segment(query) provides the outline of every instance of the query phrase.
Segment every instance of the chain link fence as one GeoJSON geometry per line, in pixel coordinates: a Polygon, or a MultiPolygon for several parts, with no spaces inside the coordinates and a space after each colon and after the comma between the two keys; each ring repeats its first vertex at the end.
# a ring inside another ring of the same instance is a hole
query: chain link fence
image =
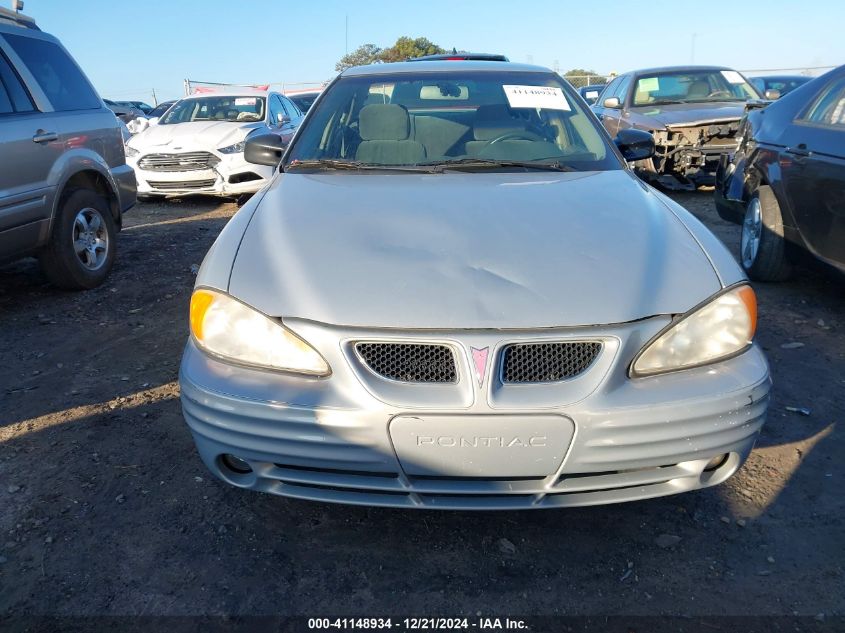
{"type": "Polygon", "coordinates": [[[608,76],[598,75],[566,75],[562,76],[575,88],[579,88],[598,85],[604,85],[609,80],[608,76]]]}

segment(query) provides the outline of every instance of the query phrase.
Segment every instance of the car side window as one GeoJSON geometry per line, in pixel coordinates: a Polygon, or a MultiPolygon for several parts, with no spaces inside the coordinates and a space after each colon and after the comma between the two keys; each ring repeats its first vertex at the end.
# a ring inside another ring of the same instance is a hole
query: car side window
{"type": "Polygon", "coordinates": [[[294,119],[302,116],[302,113],[296,105],[290,100],[285,97],[281,97],[282,101],[285,107],[292,119],[294,119]]]}
{"type": "Polygon", "coordinates": [[[602,92],[597,103],[602,106],[605,99],[615,96],[615,93],[621,81],[622,77],[616,77],[607,84],[605,88],[602,92]]]}
{"type": "Polygon", "coordinates": [[[25,88],[7,58],[0,52],[0,114],[7,114],[23,112],[30,112],[34,111],[34,106],[25,88]]]}
{"type": "Polygon", "coordinates": [[[269,110],[270,124],[274,126],[278,124],[278,113],[285,114],[278,96],[272,95],[269,101],[269,110]]]}
{"type": "Polygon", "coordinates": [[[619,99],[620,104],[623,106],[625,105],[629,87],[631,83],[632,77],[631,75],[627,75],[622,77],[615,96],[619,99]]]}
{"type": "Polygon", "coordinates": [[[829,126],[839,129],[845,129],[845,76],[835,81],[827,87],[802,120],[816,125],[829,126]]]}
{"type": "Polygon", "coordinates": [[[75,63],[62,48],[53,42],[32,37],[6,34],[5,38],[27,67],[57,112],[88,109],[95,109],[101,107],[101,101],[75,63]]]}

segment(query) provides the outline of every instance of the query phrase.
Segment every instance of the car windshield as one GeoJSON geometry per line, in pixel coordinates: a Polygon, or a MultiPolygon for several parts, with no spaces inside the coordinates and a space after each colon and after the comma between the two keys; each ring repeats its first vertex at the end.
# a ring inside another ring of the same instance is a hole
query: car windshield
{"type": "Polygon", "coordinates": [[[304,94],[285,95],[293,101],[302,113],[306,113],[319,95],[319,93],[302,93],[304,94]]]}
{"type": "Polygon", "coordinates": [[[639,77],[634,88],[633,106],[659,105],[669,103],[697,103],[735,101],[744,101],[761,97],[739,72],[731,70],[692,70],[688,71],[659,73],[639,77]]]}
{"type": "Polygon", "coordinates": [[[343,77],[331,85],[312,110],[288,153],[283,168],[312,167],[329,169],[394,167],[415,168],[497,169],[516,170],[546,168],[560,170],[595,170],[622,169],[622,165],[593,118],[579,104],[572,88],[551,72],[457,71],[441,72],[402,72],[397,74],[343,77]]]}
{"type": "Polygon", "coordinates": [[[264,120],[265,98],[252,95],[242,96],[214,96],[184,99],[176,103],[159,122],[159,124],[173,124],[197,121],[254,122],[264,120]]]}
{"type": "Polygon", "coordinates": [[[764,78],[765,90],[779,90],[781,97],[800,86],[808,82],[811,78],[764,78]]]}
{"type": "Polygon", "coordinates": [[[161,104],[160,104],[149,113],[151,117],[159,117],[165,113],[175,102],[166,102],[161,104]]]}

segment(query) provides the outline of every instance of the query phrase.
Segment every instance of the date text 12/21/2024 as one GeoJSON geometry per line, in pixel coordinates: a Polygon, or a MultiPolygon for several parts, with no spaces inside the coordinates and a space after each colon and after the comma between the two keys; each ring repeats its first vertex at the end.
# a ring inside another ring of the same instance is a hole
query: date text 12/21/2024
{"type": "Polygon", "coordinates": [[[529,628],[524,620],[518,619],[480,616],[475,619],[463,617],[458,618],[438,617],[408,617],[399,619],[391,618],[308,618],[308,630],[388,630],[407,631],[430,630],[525,630],[529,628]]]}

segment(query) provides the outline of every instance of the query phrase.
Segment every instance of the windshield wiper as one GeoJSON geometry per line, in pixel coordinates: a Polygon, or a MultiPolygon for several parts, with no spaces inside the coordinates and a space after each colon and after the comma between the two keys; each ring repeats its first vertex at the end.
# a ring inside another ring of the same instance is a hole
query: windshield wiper
{"type": "Polygon", "coordinates": [[[688,100],[678,99],[660,99],[641,105],[646,106],[661,105],[684,104],[688,103],[688,100]]]}
{"type": "Polygon", "coordinates": [[[429,167],[413,165],[387,165],[368,163],[355,160],[327,159],[313,159],[309,160],[294,160],[285,167],[285,172],[294,169],[313,169],[336,170],[380,170],[403,171],[432,171],[429,167]]]}
{"type": "Polygon", "coordinates": [[[552,171],[567,172],[576,171],[576,169],[570,166],[562,164],[557,161],[549,162],[505,160],[478,158],[463,158],[432,163],[425,163],[419,165],[431,167],[433,172],[441,172],[447,169],[493,169],[507,167],[517,167],[545,171],[552,171]]]}

